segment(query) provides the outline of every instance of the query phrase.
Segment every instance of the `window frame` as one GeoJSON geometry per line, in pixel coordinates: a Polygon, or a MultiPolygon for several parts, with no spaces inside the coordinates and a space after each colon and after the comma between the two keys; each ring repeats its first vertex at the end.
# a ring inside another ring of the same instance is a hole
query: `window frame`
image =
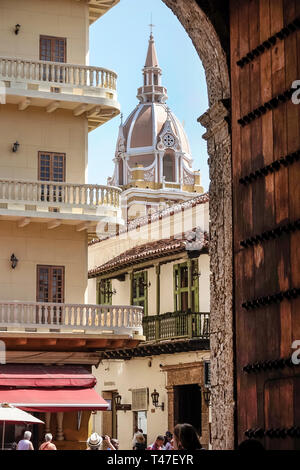
{"type": "Polygon", "coordinates": [[[103,287],[106,288],[101,284],[103,283],[108,286],[109,290],[112,291],[112,279],[107,278],[105,279],[98,279],[97,282],[97,304],[100,305],[104,305],[111,306],[112,304],[112,294],[104,294],[102,291],[103,287]]]}
{"type": "Polygon", "coordinates": [[[148,273],[147,269],[142,271],[134,272],[132,278],[132,283],[131,287],[132,297],[131,301],[132,305],[139,305],[143,307],[144,311],[144,315],[145,317],[148,313],[148,286],[147,288],[148,280],[148,273]],[[138,280],[143,276],[145,285],[144,290],[144,295],[139,295],[138,296],[134,297],[134,282],[137,282],[137,290],[138,294],[140,294],[139,291],[139,282],[138,280]],[[140,305],[140,301],[141,302],[143,302],[143,305],[140,305]],[[135,303],[135,302],[139,302],[139,303],[135,303]]]}
{"type": "Polygon", "coordinates": [[[60,37],[45,35],[40,35],[39,38],[39,60],[52,62],[58,62],[54,60],[53,61],[55,40],[63,41],[64,43],[64,61],[60,62],[61,61],[57,61],[60,63],[66,63],[67,61],[67,41],[66,37],[60,37]],[[42,40],[45,39],[51,40],[51,58],[50,60],[41,58],[42,46],[42,40]]]}
{"type": "Polygon", "coordinates": [[[186,293],[191,300],[191,306],[186,309],[195,312],[199,311],[199,276],[193,276],[193,274],[198,273],[198,259],[194,259],[188,261],[176,264],[173,265],[173,281],[174,303],[174,312],[183,312],[182,307],[181,294],[186,293]],[[181,287],[181,268],[187,268],[190,273],[188,271],[188,285],[185,287],[181,287]],[[176,279],[178,273],[178,285],[176,289],[176,279]],[[193,302],[194,304],[194,310],[193,307],[193,302]]]}

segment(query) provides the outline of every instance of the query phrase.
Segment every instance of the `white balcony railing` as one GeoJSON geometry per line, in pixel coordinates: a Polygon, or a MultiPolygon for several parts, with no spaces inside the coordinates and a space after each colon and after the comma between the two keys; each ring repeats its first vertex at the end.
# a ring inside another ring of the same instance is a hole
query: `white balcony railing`
{"type": "Polygon", "coordinates": [[[84,184],[76,184],[60,182],[42,181],[28,181],[5,179],[0,179],[0,203],[4,203],[23,206],[35,204],[40,207],[45,208],[54,206],[60,209],[64,212],[69,212],[72,208],[86,210],[95,210],[100,206],[107,206],[114,209],[119,209],[120,205],[120,189],[115,187],[98,185],[84,184]]]}
{"type": "Polygon", "coordinates": [[[93,333],[110,332],[117,334],[131,334],[135,332],[142,334],[142,326],[143,308],[136,306],[114,306],[82,304],[43,303],[37,302],[27,302],[11,301],[13,302],[0,301],[0,330],[30,330],[34,329],[34,333],[45,329],[59,331],[71,330],[76,332],[76,330],[93,333]]]}
{"type": "Polygon", "coordinates": [[[115,91],[116,87],[117,73],[103,68],[65,63],[45,61],[38,61],[7,57],[0,57],[0,79],[5,80],[10,80],[36,82],[46,82],[58,86],[66,85],[78,88],[84,88],[88,87],[109,89],[115,91]]]}

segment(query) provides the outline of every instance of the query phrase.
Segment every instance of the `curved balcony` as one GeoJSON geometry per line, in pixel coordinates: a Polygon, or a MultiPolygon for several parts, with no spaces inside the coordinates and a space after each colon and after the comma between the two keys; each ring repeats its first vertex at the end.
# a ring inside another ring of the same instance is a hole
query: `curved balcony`
{"type": "Polygon", "coordinates": [[[117,74],[104,68],[66,63],[24,59],[9,57],[0,57],[0,79],[3,83],[5,99],[7,103],[17,104],[19,110],[24,110],[31,106],[42,106],[49,114],[59,108],[72,110],[75,117],[84,114],[88,117],[89,130],[96,128],[118,114],[120,110],[120,106],[117,100],[116,86],[117,74]]]}
{"type": "Polygon", "coordinates": [[[77,341],[77,346],[83,349],[109,347],[133,345],[143,340],[142,326],[143,308],[135,306],[114,306],[82,304],[44,303],[38,302],[0,301],[0,339],[4,341],[8,349],[17,348],[26,344],[26,348],[42,350],[51,346],[55,349],[63,348],[72,349],[77,341]]]}
{"type": "Polygon", "coordinates": [[[76,225],[76,231],[87,230],[93,234],[97,228],[97,233],[100,229],[99,222],[107,224],[122,224],[120,205],[120,189],[110,186],[44,181],[27,181],[7,179],[0,179],[0,215],[4,218],[19,220],[19,226],[23,227],[33,221],[48,223],[48,228],[54,228],[61,224],[67,224],[76,225]]]}

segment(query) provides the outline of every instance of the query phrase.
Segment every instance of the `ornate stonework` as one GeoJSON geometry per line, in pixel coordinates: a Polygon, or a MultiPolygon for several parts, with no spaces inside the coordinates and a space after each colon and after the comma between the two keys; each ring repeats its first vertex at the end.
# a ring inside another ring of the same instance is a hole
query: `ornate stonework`
{"type": "Polygon", "coordinates": [[[208,130],[204,136],[208,147],[210,174],[210,228],[211,300],[211,371],[212,393],[212,443],[214,449],[234,449],[234,411],[235,407],[234,394],[233,351],[233,291],[232,274],[233,270],[232,261],[232,184],[231,161],[231,140],[227,120],[229,114],[223,103],[225,99],[230,98],[230,86],[226,56],[214,27],[207,16],[194,0],[163,0],[165,4],[171,8],[191,38],[205,69],[210,108],[204,115],[200,117],[199,122],[208,130]]]}

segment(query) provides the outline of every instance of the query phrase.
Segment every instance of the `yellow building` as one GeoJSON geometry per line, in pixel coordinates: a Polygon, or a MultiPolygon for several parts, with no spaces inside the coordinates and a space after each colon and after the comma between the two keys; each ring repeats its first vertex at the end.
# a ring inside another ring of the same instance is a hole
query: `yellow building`
{"type": "MultiPolygon", "coordinates": [[[[51,430],[59,448],[84,448],[89,431],[91,411],[104,409],[108,406],[94,391],[95,379],[91,374],[91,366],[98,363],[97,350],[137,345],[142,338],[141,309],[128,307],[114,308],[87,304],[87,243],[104,221],[106,225],[121,223],[120,188],[87,184],[87,149],[88,132],[119,114],[115,72],[88,64],[89,46],[89,26],[119,0],[25,0],[2,0],[0,6],[0,295],[0,339],[6,347],[6,364],[0,368],[0,401],[10,401],[18,406],[38,412],[45,425],[34,430],[34,445],[39,445],[45,431],[51,430]]],[[[8,430],[8,442],[18,439],[23,428],[15,426],[8,430]]]]}
{"type": "Polygon", "coordinates": [[[210,271],[208,249],[209,211],[208,195],[205,194],[147,216],[135,219],[117,234],[100,241],[91,242],[89,248],[89,302],[110,305],[134,305],[144,307],[143,331],[147,341],[134,348],[127,347],[101,353],[101,361],[94,373],[98,379],[97,390],[111,405],[110,410],[94,422],[94,429],[101,434],[108,434],[119,439],[121,449],[131,449],[133,432],[136,425],[147,435],[148,444],[152,443],[157,435],[173,429],[178,422],[189,422],[195,426],[201,437],[201,442],[207,449],[210,443],[209,372],[210,293],[209,288],[210,271]]]}

